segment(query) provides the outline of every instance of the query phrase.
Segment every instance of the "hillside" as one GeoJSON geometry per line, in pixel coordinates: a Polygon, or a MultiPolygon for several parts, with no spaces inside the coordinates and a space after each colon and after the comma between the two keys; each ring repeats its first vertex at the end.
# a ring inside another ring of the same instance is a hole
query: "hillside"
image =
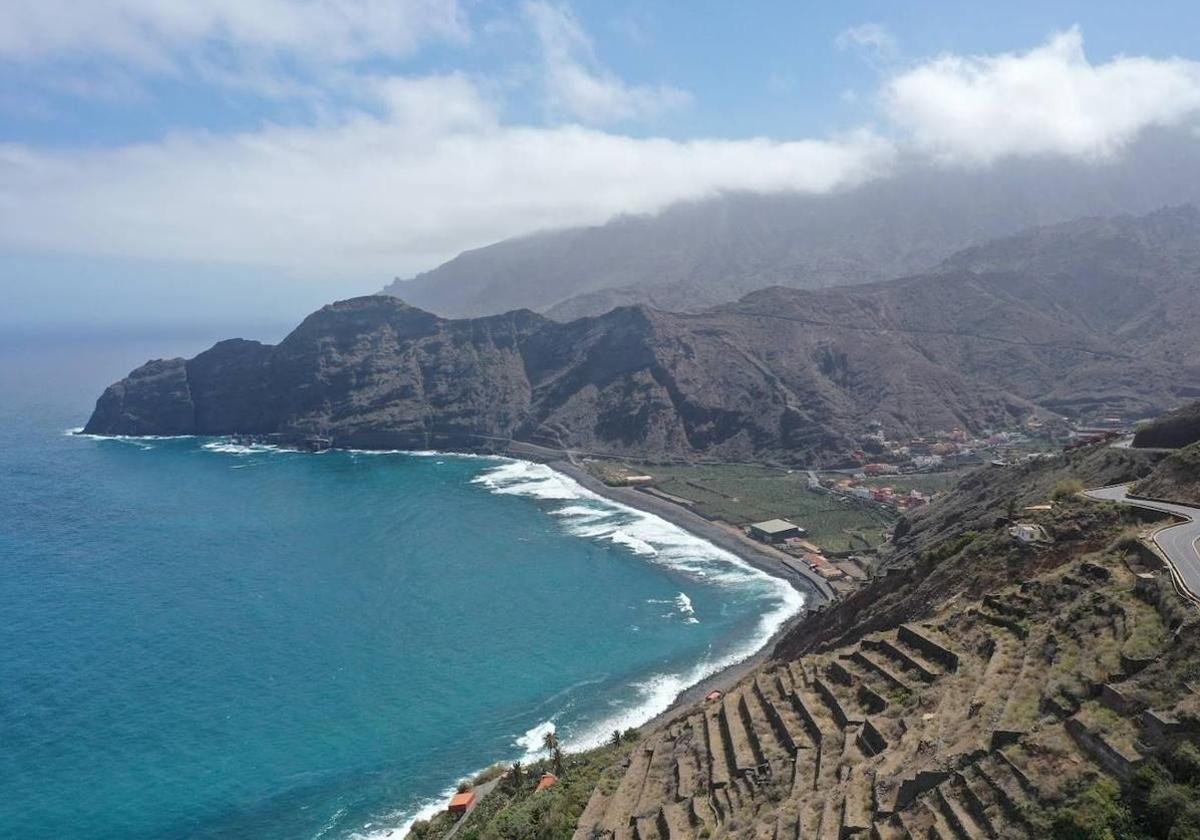
{"type": "Polygon", "coordinates": [[[1135,486],[1135,493],[1150,498],[1200,506],[1200,442],[1180,449],[1164,458],[1154,471],[1135,486]]]}
{"type": "Polygon", "coordinates": [[[1173,448],[1183,447],[1200,441],[1200,402],[1195,402],[1181,407],[1160,417],[1138,429],[1135,435],[1133,445],[1137,447],[1150,447],[1173,448]]]}
{"type": "Polygon", "coordinates": [[[1065,226],[996,244],[994,258],[976,251],[959,258],[980,272],[949,266],[939,274],[819,291],[772,288],[697,314],[680,314],[630,306],[563,324],[525,310],[480,319],[446,320],[383,295],[344,301],[315,312],[276,347],[233,339],[194,358],[153,361],[104,392],[86,430],[107,434],[278,434],[288,439],[322,436],[337,446],[506,450],[512,441],[631,457],[695,457],[825,464],[844,455],[873,420],[896,440],[960,426],[971,431],[1010,426],[1041,410],[1084,419],[1103,412],[1145,417],[1171,407],[1200,388],[1200,350],[1175,323],[1190,318],[1200,299],[1200,212],[1182,207],[1139,218],[1065,226]],[[1034,254],[1029,265],[991,267],[1022,254],[1034,254]],[[1101,268],[1093,268],[1097,248],[1108,249],[1101,268]],[[1174,301],[1172,313],[1160,313],[1159,299],[1174,301]]]}
{"type": "MultiPolygon", "coordinates": [[[[528,793],[483,803],[458,836],[499,839],[518,814],[528,837],[558,837],[576,819],[575,840],[715,838],[1169,838],[1192,837],[1200,775],[1200,704],[1195,693],[1198,617],[1134,536],[1148,526],[1127,509],[1085,500],[1073,492],[1079,485],[1133,479],[1148,472],[1158,454],[1098,448],[1010,468],[985,468],[965,480],[956,493],[913,518],[883,570],[861,594],[807,618],[782,641],[771,659],[719,697],[683,707],[636,742],[595,754],[611,763],[606,771],[564,769],[568,782],[584,772],[593,790],[585,808],[575,787],[567,799],[528,793]],[[1044,527],[1049,541],[1020,546],[1006,533],[1013,510],[1052,500],[1054,509],[1020,514],[1044,527]]],[[[443,820],[421,835],[435,839],[451,824],[443,820]]]]}
{"type": "Polygon", "coordinates": [[[533,234],[468,251],[429,272],[389,285],[385,291],[446,317],[476,317],[524,307],[564,320],[605,312],[617,306],[641,304],[672,311],[697,311],[773,285],[810,289],[861,283],[924,272],[961,248],[1028,228],[1090,215],[1140,214],[1165,206],[1200,200],[1200,153],[1190,138],[1150,132],[1118,160],[1106,164],[1014,160],[975,170],[909,164],[892,176],[829,195],[757,194],[723,195],[671,207],[656,215],[617,218],[605,225],[533,234]]]}

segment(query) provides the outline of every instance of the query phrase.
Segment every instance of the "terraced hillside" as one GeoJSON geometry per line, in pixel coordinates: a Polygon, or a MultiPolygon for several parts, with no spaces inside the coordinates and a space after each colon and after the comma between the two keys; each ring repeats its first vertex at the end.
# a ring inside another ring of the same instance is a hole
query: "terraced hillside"
{"type": "Polygon", "coordinates": [[[1099,775],[1128,776],[1175,731],[1194,722],[1195,696],[1176,674],[1170,635],[1188,617],[1158,576],[1142,576],[1133,555],[1114,550],[1085,555],[1046,573],[971,600],[955,599],[923,621],[865,635],[858,642],[768,665],[713,702],[683,712],[634,751],[614,792],[595,791],[574,833],[577,840],[725,837],[781,838],[1048,837],[1046,809],[1099,775]]]}

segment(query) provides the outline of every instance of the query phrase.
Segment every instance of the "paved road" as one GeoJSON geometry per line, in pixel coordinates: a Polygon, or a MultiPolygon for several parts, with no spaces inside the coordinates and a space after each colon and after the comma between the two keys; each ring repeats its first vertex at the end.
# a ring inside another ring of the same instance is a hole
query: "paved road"
{"type": "Polygon", "coordinates": [[[1200,508],[1184,505],[1128,497],[1129,483],[1087,491],[1085,495],[1093,499],[1115,501],[1147,509],[1174,514],[1188,520],[1183,523],[1160,530],[1154,536],[1155,542],[1172,563],[1184,583],[1193,594],[1200,596],[1200,547],[1197,543],[1200,538],[1200,508]]]}

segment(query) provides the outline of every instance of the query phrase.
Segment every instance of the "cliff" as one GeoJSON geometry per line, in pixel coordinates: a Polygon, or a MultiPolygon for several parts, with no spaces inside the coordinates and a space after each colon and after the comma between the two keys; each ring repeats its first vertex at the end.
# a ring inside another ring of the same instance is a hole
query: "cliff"
{"type": "Polygon", "coordinates": [[[1010,425],[1039,410],[1079,417],[1116,412],[1136,417],[1159,413],[1200,392],[1200,348],[1191,337],[1200,316],[1200,211],[1182,206],[1139,218],[1089,219],[1029,232],[960,253],[931,275],[817,291],[773,287],[695,314],[668,313],[634,305],[561,324],[527,310],[474,319],[447,320],[384,295],[333,303],[310,316],[277,347],[239,340],[222,342],[193,359],[150,362],[104,393],[86,430],[106,434],[252,433],[327,437],[343,447],[503,449],[513,441],[631,457],[702,456],[808,464],[834,461],[873,420],[895,439],[959,426],[974,431],[1010,425]]]}

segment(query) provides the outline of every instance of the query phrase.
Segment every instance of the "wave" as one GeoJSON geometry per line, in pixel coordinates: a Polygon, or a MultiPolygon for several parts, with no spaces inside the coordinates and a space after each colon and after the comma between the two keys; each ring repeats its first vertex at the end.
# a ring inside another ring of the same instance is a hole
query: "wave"
{"type": "Polygon", "coordinates": [[[201,445],[201,449],[211,452],[239,456],[272,452],[296,452],[300,450],[291,450],[274,445],[253,443],[249,444],[236,443],[232,439],[222,438],[201,445]]]}
{"type": "MultiPolygon", "coordinates": [[[[570,477],[541,464],[514,459],[487,470],[472,480],[497,494],[523,496],[539,500],[570,503],[548,511],[562,520],[564,528],[574,536],[617,544],[648,561],[681,575],[731,589],[761,600],[766,607],[752,633],[724,655],[705,659],[679,671],[657,673],[632,686],[634,698],[627,706],[566,739],[563,746],[572,750],[589,749],[606,743],[613,730],[640,726],[668,709],[682,692],[711,675],[751,657],[769,641],[785,623],[804,609],[805,597],[784,580],[757,569],[733,554],[659,517],[593,493],[570,477]]],[[[699,623],[690,597],[682,591],[671,602],[688,623],[699,623]]]]}
{"type": "Polygon", "coordinates": [[[75,427],[64,430],[64,436],[84,438],[94,440],[137,441],[144,441],[148,442],[166,440],[193,439],[197,435],[101,435],[82,432],[85,427],[75,427]]]}

